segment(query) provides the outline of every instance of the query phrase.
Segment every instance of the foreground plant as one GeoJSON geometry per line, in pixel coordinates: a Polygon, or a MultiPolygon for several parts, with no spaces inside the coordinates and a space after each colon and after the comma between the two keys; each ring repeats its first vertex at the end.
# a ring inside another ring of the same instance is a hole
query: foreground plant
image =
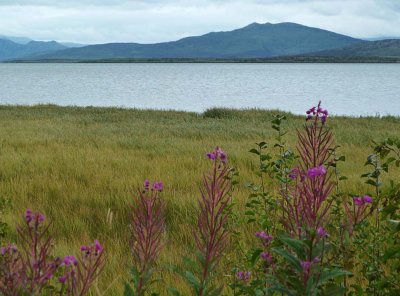
{"type": "Polygon", "coordinates": [[[134,198],[134,203],[132,207],[131,233],[132,239],[131,248],[134,259],[135,266],[131,269],[133,288],[128,284],[125,285],[125,295],[134,295],[139,296],[144,294],[153,282],[151,280],[155,264],[163,245],[162,238],[165,231],[165,204],[164,200],[160,198],[159,194],[163,189],[163,183],[159,182],[154,182],[150,188],[150,181],[145,180],[144,185],[144,190],[139,192],[134,198]]]}
{"type": "MultiPolygon", "coordinates": [[[[227,156],[224,151],[217,147],[214,151],[207,153],[207,157],[212,163],[212,169],[208,174],[204,175],[202,185],[200,188],[201,196],[199,200],[199,207],[200,211],[197,220],[197,229],[193,232],[197,249],[196,262],[186,257],[184,260],[186,264],[187,271],[178,270],[178,273],[184,278],[191,288],[194,295],[204,296],[209,295],[218,295],[222,293],[223,286],[217,287],[213,285],[213,274],[229,243],[229,237],[231,232],[228,226],[230,221],[232,196],[231,198],[232,181],[230,177],[231,169],[228,165],[227,156]],[[194,269],[195,273],[188,270],[194,269]]],[[[179,295],[179,292],[175,289],[171,289],[172,294],[179,295]]]]}
{"type": "Polygon", "coordinates": [[[53,239],[49,233],[50,224],[45,225],[45,216],[40,213],[34,213],[28,209],[25,213],[24,222],[17,227],[17,231],[20,242],[19,247],[14,244],[9,244],[1,248],[0,261],[0,291],[2,295],[44,295],[54,293],[58,290],[57,286],[62,285],[57,293],[60,295],[86,295],[90,287],[101,271],[104,265],[103,249],[97,241],[90,249],[96,250],[96,252],[85,253],[78,261],[72,256],[66,256],[63,261],[58,257],[54,258],[52,254],[54,243],[53,239]],[[56,276],[65,265],[64,275],[57,279],[56,276]]]}
{"type": "MultiPolygon", "coordinates": [[[[335,148],[332,133],[326,124],[328,116],[328,111],[324,110],[319,102],[318,106],[312,108],[307,111],[307,122],[302,130],[297,131],[298,141],[297,149],[300,156],[296,166],[290,170],[285,169],[285,163],[279,167],[278,190],[281,196],[278,209],[281,214],[281,221],[282,231],[275,231],[276,237],[272,236],[268,228],[258,231],[255,236],[259,239],[261,247],[252,250],[249,259],[249,265],[252,269],[251,278],[240,276],[244,273],[238,273],[237,281],[232,287],[237,295],[272,295],[277,292],[289,295],[316,295],[322,293],[340,293],[344,290],[332,280],[343,276],[347,273],[341,269],[330,265],[327,260],[330,247],[328,231],[326,230],[333,200],[331,194],[335,185],[330,170],[336,160],[332,152],[335,148]]],[[[296,157],[291,155],[289,163],[293,163],[296,157]]]]}

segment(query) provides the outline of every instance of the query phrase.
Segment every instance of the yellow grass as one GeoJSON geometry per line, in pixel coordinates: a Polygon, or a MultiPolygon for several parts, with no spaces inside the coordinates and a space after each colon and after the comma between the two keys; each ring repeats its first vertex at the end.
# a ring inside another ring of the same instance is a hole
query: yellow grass
{"type": "MultiPolygon", "coordinates": [[[[257,160],[248,151],[254,143],[263,140],[273,142],[274,131],[269,126],[275,111],[247,110],[217,110],[207,113],[212,118],[193,113],[169,111],[149,111],[129,109],[61,107],[47,106],[22,107],[0,106],[0,195],[12,200],[12,207],[4,217],[11,227],[8,239],[15,240],[15,225],[26,208],[43,212],[53,224],[51,229],[57,243],[55,253],[60,256],[78,252],[80,245],[98,239],[103,243],[108,252],[107,266],[97,288],[105,295],[121,295],[131,262],[128,240],[129,209],[134,191],[141,187],[144,179],[164,181],[165,189],[162,195],[168,202],[167,213],[168,230],[166,237],[167,243],[160,260],[162,282],[158,285],[163,293],[167,285],[184,287],[183,283],[164,267],[179,263],[181,256],[193,252],[193,240],[192,235],[201,178],[210,165],[204,154],[219,145],[228,153],[230,163],[238,168],[240,176],[235,198],[242,208],[248,194],[244,183],[257,180],[253,172],[257,167],[257,160]]],[[[400,118],[349,118],[336,117],[328,119],[342,152],[348,159],[340,168],[349,179],[344,184],[343,190],[350,193],[366,193],[370,191],[359,177],[366,170],[363,166],[366,157],[371,151],[370,144],[373,139],[379,140],[389,136],[400,136],[400,118]]],[[[289,143],[294,147],[294,128],[302,125],[304,118],[288,114],[287,128],[291,130],[287,138],[289,143]]],[[[225,259],[220,278],[225,279],[232,267],[225,259]]],[[[240,231],[247,232],[247,226],[242,225],[240,231]]],[[[229,258],[241,254],[229,254],[229,258]]],[[[247,241],[251,239],[251,232],[247,237],[247,241]]],[[[99,294],[93,289],[93,295],[99,294]]]]}

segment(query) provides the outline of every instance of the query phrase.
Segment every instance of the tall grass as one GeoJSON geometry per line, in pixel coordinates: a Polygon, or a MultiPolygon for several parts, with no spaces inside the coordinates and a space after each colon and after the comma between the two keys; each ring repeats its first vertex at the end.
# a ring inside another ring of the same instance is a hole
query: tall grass
{"type": "MultiPolygon", "coordinates": [[[[248,194],[245,183],[254,179],[257,162],[248,151],[254,143],[261,140],[272,141],[273,131],[269,125],[276,111],[215,109],[207,111],[204,116],[194,113],[108,108],[95,108],[61,107],[45,105],[29,107],[0,106],[0,195],[11,199],[13,208],[4,216],[9,225],[15,225],[23,210],[29,208],[43,212],[53,222],[52,231],[57,242],[55,253],[62,255],[70,255],[69,251],[82,241],[88,241],[99,238],[109,252],[108,262],[97,288],[106,295],[121,294],[131,263],[129,245],[129,230],[130,205],[136,188],[141,187],[145,178],[162,180],[167,184],[162,197],[167,200],[167,240],[159,261],[159,268],[180,262],[181,255],[195,248],[191,230],[196,223],[196,204],[202,173],[208,167],[204,157],[205,153],[219,144],[230,154],[230,164],[239,168],[240,176],[235,199],[239,207],[243,207],[248,194]]],[[[341,153],[348,157],[342,168],[343,172],[349,179],[343,183],[342,191],[351,193],[362,192],[369,190],[359,178],[366,157],[371,151],[369,144],[371,140],[400,135],[400,117],[366,117],[362,118],[332,117],[329,124],[334,133],[336,144],[341,145],[341,153]]],[[[290,142],[295,140],[295,128],[304,123],[304,118],[287,114],[290,133],[287,138],[290,142]]],[[[166,269],[163,273],[163,279],[166,285],[179,286],[184,284],[166,269]]],[[[228,260],[223,260],[221,269],[229,276],[228,260]]],[[[12,227],[8,240],[15,240],[16,230],[12,227]]],[[[250,235],[242,244],[250,244],[254,238],[250,235]]],[[[227,258],[235,256],[232,250],[227,258]]]]}

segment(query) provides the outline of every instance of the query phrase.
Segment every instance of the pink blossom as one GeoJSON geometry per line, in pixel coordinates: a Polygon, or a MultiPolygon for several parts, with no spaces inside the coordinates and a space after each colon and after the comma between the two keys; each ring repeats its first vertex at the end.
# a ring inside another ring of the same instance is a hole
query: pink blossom
{"type": "Polygon", "coordinates": [[[322,165],[317,167],[311,168],[308,171],[308,177],[313,178],[325,175],[327,172],[326,168],[322,165]]]}
{"type": "Polygon", "coordinates": [[[317,230],[317,233],[319,237],[327,237],[328,235],[328,234],[324,228],[323,227],[319,227],[317,230]]]}

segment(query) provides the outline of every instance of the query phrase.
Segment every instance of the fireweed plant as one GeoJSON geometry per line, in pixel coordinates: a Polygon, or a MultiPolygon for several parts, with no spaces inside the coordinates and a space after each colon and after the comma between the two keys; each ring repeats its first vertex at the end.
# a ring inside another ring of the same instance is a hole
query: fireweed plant
{"type": "MultiPolygon", "coordinates": [[[[306,123],[302,130],[297,131],[297,144],[298,158],[280,145],[274,145],[280,148],[280,153],[277,159],[270,161],[271,167],[282,168],[273,170],[271,176],[278,181],[278,190],[279,196],[275,197],[277,210],[280,215],[280,227],[270,228],[266,227],[255,233],[261,247],[251,250],[249,257],[249,266],[252,270],[238,272],[235,283],[231,285],[235,295],[272,295],[276,293],[283,293],[287,295],[316,295],[322,293],[343,293],[343,288],[335,282],[335,278],[343,277],[347,272],[340,268],[330,264],[328,253],[331,248],[329,240],[329,235],[326,229],[330,216],[330,210],[333,200],[330,196],[335,185],[331,168],[335,165],[333,136],[327,125],[328,111],[323,109],[319,102],[318,106],[312,108],[307,111],[306,123]],[[287,163],[295,166],[289,171],[287,163]]],[[[273,123],[273,128],[280,132],[279,122],[275,119],[273,123]]],[[[249,151],[260,155],[260,151],[249,151]]],[[[266,213],[266,220],[272,216],[266,213]]]]}
{"type": "MultiPolygon", "coordinates": [[[[199,206],[199,212],[197,220],[197,227],[193,233],[197,250],[196,261],[189,258],[184,258],[186,271],[179,268],[176,270],[189,285],[194,295],[204,296],[209,295],[221,295],[224,286],[215,286],[213,281],[215,276],[215,270],[229,244],[229,239],[232,232],[229,225],[232,212],[231,210],[232,198],[231,194],[232,190],[232,180],[231,176],[232,170],[228,165],[227,155],[223,150],[218,147],[214,151],[207,153],[207,157],[212,163],[211,171],[204,175],[202,185],[200,189],[201,196],[198,202],[199,206]],[[194,269],[194,272],[189,270],[194,269]]],[[[175,288],[170,288],[171,293],[175,295],[181,295],[175,288]]]]}
{"type": "Polygon", "coordinates": [[[103,249],[99,242],[95,241],[93,245],[81,247],[81,253],[79,257],[67,256],[63,259],[52,255],[54,241],[49,232],[50,224],[45,224],[45,216],[40,213],[34,213],[29,209],[25,211],[24,222],[17,226],[18,237],[20,242],[19,245],[11,244],[1,247],[0,256],[0,291],[1,295],[69,295],[73,296],[77,295],[82,296],[87,294],[89,289],[97,278],[104,266],[104,254],[103,249]]]}
{"type": "Polygon", "coordinates": [[[163,235],[165,231],[165,201],[159,196],[164,187],[162,182],[155,182],[150,186],[150,181],[144,180],[144,189],[134,196],[134,203],[132,207],[131,226],[131,248],[135,264],[131,271],[133,288],[127,283],[125,286],[125,295],[144,295],[146,291],[153,282],[152,277],[155,264],[163,245],[163,235]]]}

